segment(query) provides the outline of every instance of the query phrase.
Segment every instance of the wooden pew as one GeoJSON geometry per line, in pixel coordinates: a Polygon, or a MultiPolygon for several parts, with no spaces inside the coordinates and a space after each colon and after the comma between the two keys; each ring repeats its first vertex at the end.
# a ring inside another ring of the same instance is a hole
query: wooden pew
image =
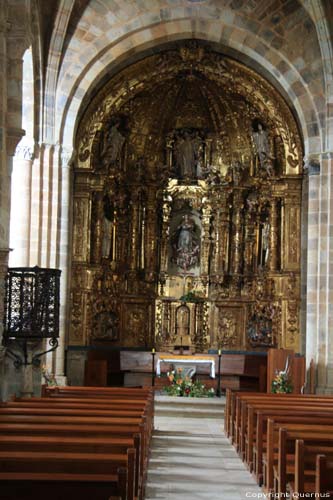
{"type": "Polygon", "coordinates": [[[20,474],[32,474],[39,479],[51,471],[54,479],[59,475],[67,474],[68,476],[79,474],[82,482],[82,475],[89,475],[91,480],[95,475],[97,482],[100,475],[104,476],[109,482],[115,484],[109,496],[116,494],[123,500],[134,500],[134,492],[135,484],[134,480],[135,468],[135,450],[130,448],[126,454],[103,454],[81,453],[41,452],[22,452],[0,451],[0,484],[1,494],[4,495],[5,482],[16,477],[20,474]],[[120,490],[121,483],[120,478],[122,468],[127,470],[126,490],[120,490]]]}
{"type": "Polygon", "coordinates": [[[306,416],[303,411],[300,412],[294,411],[291,415],[289,410],[276,410],[273,412],[270,410],[261,410],[257,412],[257,422],[255,434],[253,438],[252,453],[248,458],[249,464],[253,463],[251,469],[254,473],[258,483],[261,484],[263,480],[263,457],[266,452],[268,428],[268,420],[274,421],[274,423],[282,425],[290,423],[291,424],[312,424],[315,419],[316,424],[329,425],[333,425],[333,417],[330,412],[311,411],[311,415],[306,416]]]}
{"type": "Polygon", "coordinates": [[[317,456],[325,454],[326,459],[333,460],[333,445],[332,441],[322,446],[317,443],[313,444],[310,444],[302,439],[296,439],[295,453],[294,476],[288,483],[288,490],[292,496],[293,493],[316,493],[316,472],[317,456]]]}
{"type": "Polygon", "coordinates": [[[276,423],[272,419],[268,419],[267,446],[267,451],[263,461],[266,467],[264,488],[268,491],[273,491],[274,487],[274,477],[282,474],[282,478],[280,482],[281,487],[285,487],[285,476],[286,460],[285,453],[286,447],[285,432],[289,432],[288,437],[293,441],[294,445],[297,438],[309,438],[313,436],[315,440],[325,439],[333,434],[333,425],[299,424],[295,424],[286,422],[282,424],[276,423]],[[281,470],[276,471],[278,466],[281,470]],[[282,434],[279,433],[282,428],[282,434]],[[274,471],[274,466],[276,467],[274,471]]]}
{"type": "MultiPolygon", "coordinates": [[[[129,427],[128,415],[135,415],[139,417],[144,421],[141,408],[147,405],[147,400],[135,400],[135,405],[134,409],[128,411],[128,407],[132,408],[132,400],[128,399],[122,399],[121,409],[118,404],[118,410],[113,406],[111,411],[108,399],[101,399],[102,409],[100,405],[97,410],[94,403],[99,400],[90,397],[90,393],[82,408],[80,399],[74,398],[80,408],[76,406],[72,407],[66,398],[60,409],[58,403],[49,405],[51,398],[42,398],[37,401],[34,397],[28,401],[17,400],[11,403],[4,405],[0,408],[0,420],[4,420],[6,415],[11,417],[11,421],[17,417],[24,417],[24,421],[27,421],[27,417],[32,416],[40,417],[44,415],[53,417],[57,414],[61,419],[61,423],[66,422],[67,416],[71,415],[71,422],[78,416],[85,418],[86,415],[99,417],[104,416],[124,416],[121,421],[121,424],[126,423],[126,433],[134,430],[129,427]]],[[[143,444],[141,456],[137,461],[140,467],[136,466],[138,470],[142,469],[142,479],[141,483],[143,483],[145,478],[148,458],[148,447],[149,441],[146,436],[151,434],[151,428],[147,431],[143,426],[143,444]],[[148,442],[145,450],[144,441],[148,442]]],[[[115,433],[119,427],[119,422],[117,422],[114,431],[115,433]]],[[[24,432],[22,428],[18,431],[22,434],[24,432]]],[[[116,422],[112,420],[112,427],[116,422]]],[[[104,429],[105,421],[102,421],[104,429]]],[[[84,424],[88,421],[84,419],[84,424]]],[[[13,433],[13,428],[9,430],[13,433]]]]}
{"type": "Polygon", "coordinates": [[[59,396],[64,397],[68,396],[72,397],[86,395],[92,398],[121,396],[130,397],[133,399],[137,398],[141,399],[146,397],[153,396],[153,392],[152,388],[129,388],[107,387],[69,386],[59,386],[51,387],[43,386],[42,391],[42,396],[55,397],[59,396]]]}
{"type": "Polygon", "coordinates": [[[290,404],[295,408],[303,409],[304,411],[308,408],[313,407],[320,409],[333,408],[333,398],[323,397],[325,398],[314,398],[310,397],[304,398],[298,395],[290,395],[286,398],[282,395],[266,395],[265,398],[255,396],[248,398],[242,398],[239,403],[236,413],[235,434],[234,443],[241,456],[245,451],[245,437],[246,433],[245,429],[248,417],[248,410],[251,406],[256,409],[278,409],[283,406],[290,409],[290,404]]]}
{"type": "Polygon", "coordinates": [[[316,412],[321,412],[324,414],[333,415],[333,403],[330,404],[321,402],[317,403],[312,401],[305,404],[303,400],[299,401],[294,401],[286,403],[281,401],[270,404],[254,403],[248,404],[246,410],[242,414],[242,419],[239,432],[239,438],[236,447],[241,457],[250,463],[252,462],[253,444],[255,440],[257,419],[258,413],[262,411],[266,412],[271,411],[272,415],[290,414],[290,407],[291,403],[294,413],[300,415],[304,415],[307,411],[316,412]]]}
{"type": "MultiPolygon", "coordinates": [[[[233,442],[240,455],[244,458],[246,435],[246,427],[248,420],[248,411],[251,407],[258,410],[263,409],[272,409],[284,407],[290,408],[290,404],[300,409],[304,409],[312,407],[322,408],[324,409],[333,407],[333,398],[314,398],[310,397],[305,399],[301,396],[290,395],[286,398],[282,395],[265,395],[266,397],[259,395],[246,398],[240,398],[237,407],[235,420],[233,442]]],[[[253,422],[253,426],[255,426],[255,422],[253,422]]]]}
{"type": "Polygon", "coordinates": [[[295,474],[295,465],[296,457],[295,448],[297,439],[302,439],[309,445],[318,446],[322,447],[323,446],[333,445],[333,429],[332,425],[328,431],[325,427],[321,429],[314,425],[298,429],[282,428],[279,429],[279,438],[277,464],[273,466],[274,474],[274,491],[282,496],[281,493],[285,494],[287,490],[287,483],[295,474]]]}
{"type": "Polygon", "coordinates": [[[315,488],[315,492],[318,498],[320,498],[320,495],[327,495],[326,498],[331,498],[333,495],[333,459],[328,460],[326,455],[319,454],[316,458],[316,467],[315,488]]]}
{"type": "Polygon", "coordinates": [[[114,437],[93,437],[85,436],[84,438],[80,437],[51,435],[47,434],[35,436],[30,435],[28,429],[26,429],[27,435],[20,434],[0,435],[0,450],[3,451],[29,452],[27,451],[52,452],[79,453],[125,454],[130,448],[135,449],[135,495],[138,496],[142,483],[142,479],[140,467],[140,434],[135,434],[132,438],[128,437],[124,438],[114,437]]]}
{"type": "Polygon", "coordinates": [[[49,473],[6,473],[0,472],[0,481],[1,495],[4,500],[63,500],[68,499],[93,500],[124,500],[126,493],[127,470],[123,468],[119,468],[117,474],[75,474],[49,473]]]}
{"type": "MultiPolygon", "coordinates": [[[[17,399],[7,404],[0,405],[0,451],[2,435],[2,448],[6,448],[8,452],[16,450],[21,453],[27,452],[29,441],[34,450],[42,452],[68,453],[71,446],[83,456],[86,450],[95,455],[97,448],[100,455],[104,450],[109,453],[120,452],[124,455],[125,450],[120,442],[114,436],[124,435],[127,439],[127,445],[132,434],[139,431],[142,442],[139,459],[137,451],[140,447],[134,448],[135,453],[134,492],[137,497],[139,493],[139,485],[142,486],[140,495],[143,491],[147,468],[149,443],[153,427],[153,397],[151,389],[143,391],[122,389],[115,391],[104,387],[102,392],[95,388],[77,388],[70,392],[65,389],[65,397],[52,389],[43,391],[53,395],[40,398],[34,398],[27,400],[17,399]],[[112,447],[106,451],[105,436],[112,436],[108,443],[112,447]],[[97,444],[95,436],[104,436],[97,444]]],[[[38,470],[38,474],[44,473],[38,470]]]]}
{"type": "MultiPolygon", "coordinates": [[[[260,436],[256,426],[255,418],[261,411],[265,412],[271,410],[271,415],[278,414],[290,415],[290,406],[292,403],[294,410],[294,415],[302,416],[307,411],[316,412],[319,416],[321,411],[323,417],[326,413],[332,416],[331,410],[333,405],[333,398],[329,396],[324,397],[308,395],[290,395],[270,394],[236,393],[235,397],[231,398],[231,393],[228,392],[229,401],[234,399],[234,411],[229,405],[229,434],[240,454],[242,458],[247,461],[250,471],[255,465],[253,462],[253,449],[257,453],[255,446],[256,435],[260,436]],[[233,425],[230,424],[233,420],[233,425]],[[234,417],[231,416],[233,412],[234,417]]],[[[256,465],[255,470],[258,475],[261,472],[256,465]]],[[[261,452],[259,447],[259,458],[261,452]]],[[[259,469],[261,463],[259,459],[259,469]]]]}
{"type": "Polygon", "coordinates": [[[225,427],[227,435],[234,443],[235,437],[235,433],[239,425],[240,419],[241,404],[243,400],[248,402],[253,401],[272,402],[281,400],[290,401],[301,399],[306,402],[313,400],[314,401],[326,401],[328,402],[333,401],[332,396],[312,395],[313,394],[306,395],[284,394],[264,394],[260,393],[238,392],[227,390],[225,414],[226,416],[225,423],[225,427]]]}
{"type": "Polygon", "coordinates": [[[54,408],[90,410],[114,410],[116,413],[122,410],[129,411],[142,411],[147,421],[147,425],[150,429],[149,438],[152,433],[154,425],[154,407],[150,399],[146,400],[118,399],[110,401],[105,399],[85,398],[84,399],[78,398],[69,399],[65,398],[52,398],[44,397],[42,398],[25,398],[19,399],[17,398],[13,401],[0,405],[0,407],[21,408],[54,408]]]}
{"type": "MultiPolygon", "coordinates": [[[[58,427],[57,434],[62,434],[68,436],[68,432],[83,436],[90,435],[93,431],[96,435],[96,428],[91,430],[90,426],[98,427],[101,435],[112,432],[115,435],[119,435],[132,436],[139,432],[141,437],[140,469],[142,472],[142,482],[145,482],[149,455],[149,440],[147,437],[147,429],[143,418],[126,418],[102,417],[94,416],[84,417],[70,414],[70,410],[66,415],[57,416],[26,414],[2,414],[0,409],[0,432],[3,424],[21,424],[21,433],[23,433],[28,424],[30,432],[34,432],[30,424],[38,425],[41,430],[49,424],[53,424],[58,427]],[[66,423],[70,426],[65,428],[66,423]],[[75,428],[72,427],[75,423],[75,428]]],[[[10,432],[9,427],[4,427],[5,432],[10,432]]],[[[16,425],[16,433],[19,429],[16,425]]]]}

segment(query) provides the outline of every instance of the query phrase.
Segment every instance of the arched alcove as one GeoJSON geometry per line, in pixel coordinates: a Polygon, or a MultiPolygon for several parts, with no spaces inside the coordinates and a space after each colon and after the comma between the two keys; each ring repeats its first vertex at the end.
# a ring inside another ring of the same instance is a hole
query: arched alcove
{"type": "Polygon", "coordinates": [[[92,331],[100,329],[96,322],[104,313],[116,318],[119,335],[101,340],[106,345],[129,347],[147,347],[155,343],[170,349],[175,344],[177,335],[177,311],[183,301],[188,302],[189,344],[197,350],[215,347],[250,349],[275,346],[299,349],[301,176],[303,157],[302,141],[294,116],[283,98],[266,80],[244,65],[217,52],[207,43],[190,40],[176,44],[136,62],[113,76],[95,96],[87,107],[77,128],[73,216],[73,229],[70,345],[96,344],[92,331]]]}

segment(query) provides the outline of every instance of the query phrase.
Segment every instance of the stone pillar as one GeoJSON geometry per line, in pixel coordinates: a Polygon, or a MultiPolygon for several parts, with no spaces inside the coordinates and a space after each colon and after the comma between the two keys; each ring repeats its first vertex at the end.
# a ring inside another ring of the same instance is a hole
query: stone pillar
{"type": "Polygon", "coordinates": [[[70,194],[71,166],[76,152],[72,149],[62,147],[60,154],[60,158],[55,159],[61,164],[60,170],[61,171],[59,188],[60,192],[60,223],[59,246],[60,250],[58,256],[58,267],[62,270],[60,284],[60,321],[59,326],[60,332],[59,341],[59,345],[55,353],[56,358],[55,367],[55,375],[59,385],[67,385],[67,379],[65,373],[65,358],[66,336],[69,326],[69,275],[70,271],[69,250],[69,208],[70,194]]]}
{"type": "Polygon", "coordinates": [[[319,212],[320,182],[320,168],[319,159],[310,159],[306,162],[308,173],[308,191],[309,195],[308,202],[308,212],[307,225],[308,229],[307,248],[307,271],[306,294],[306,364],[308,369],[312,358],[317,364],[318,340],[318,291],[319,287],[318,278],[319,270],[318,263],[319,241],[319,225],[320,227],[319,212]]]}
{"type": "Polygon", "coordinates": [[[0,319],[1,317],[0,326],[0,400],[5,400],[5,352],[6,352],[5,348],[2,344],[3,332],[3,322],[2,320],[4,316],[4,282],[8,267],[8,261],[9,249],[8,248],[4,249],[0,249],[0,319]]]}
{"type": "Polygon", "coordinates": [[[33,343],[28,342],[27,345],[26,359],[25,360],[27,364],[23,364],[21,369],[22,371],[22,375],[21,392],[21,397],[27,398],[32,397],[34,392],[33,383],[33,368],[31,362],[32,361],[33,349],[34,346],[33,343]]]}
{"type": "Polygon", "coordinates": [[[13,170],[11,182],[11,206],[10,229],[10,246],[13,250],[10,255],[9,264],[12,267],[25,267],[29,266],[30,237],[30,220],[31,198],[31,175],[35,146],[34,142],[28,141],[23,137],[16,149],[13,161],[13,170]]]}
{"type": "Polygon", "coordinates": [[[56,249],[56,238],[52,242],[51,235],[51,228],[57,220],[58,210],[59,212],[58,200],[55,201],[56,205],[52,207],[52,194],[55,187],[56,191],[58,188],[57,184],[58,180],[53,178],[53,169],[57,160],[54,156],[54,146],[51,144],[45,144],[43,150],[43,157],[42,164],[40,190],[39,194],[41,206],[41,213],[42,215],[39,221],[39,232],[40,236],[39,253],[39,265],[42,267],[53,267],[51,260],[51,247],[52,249],[54,244],[56,249]]]}
{"type": "Polygon", "coordinates": [[[309,193],[309,169],[304,166],[302,188],[301,211],[301,272],[300,281],[301,293],[300,316],[300,332],[304,332],[300,336],[300,352],[304,355],[306,355],[306,342],[307,320],[307,265],[308,243],[309,232],[308,231],[308,222],[309,214],[308,216],[309,193]]]}
{"type": "MultiPolygon", "coordinates": [[[[323,153],[320,159],[320,173],[319,180],[320,184],[319,199],[319,225],[318,252],[319,260],[317,290],[317,311],[318,315],[317,328],[317,392],[322,393],[333,394],[333,314],[332,310],[333,296],[333,254],[330,242],[332,241],[333,231],[330,218],[333,210],[332,205],[332,199],[333,177],[332,173],[333,163],[333,153],[323,153]]],[[[310,224],[309,225],[309,241],[312,236],[310,224]]]]}

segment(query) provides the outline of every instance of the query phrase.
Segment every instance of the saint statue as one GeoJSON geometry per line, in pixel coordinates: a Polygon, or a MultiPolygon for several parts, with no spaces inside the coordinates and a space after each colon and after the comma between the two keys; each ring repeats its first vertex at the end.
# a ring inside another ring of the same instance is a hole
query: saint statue
{"type": "Polygon", "coordinates": [[[121,134],[119,130],[120,123],[119,121],[112,125],[105,135],[103,144],[103,148],[101,154],[102,161],[104,166],[108,167],[115,163],[119,159],[120,155],[125,139],[125,137],[121,134]]]}
{"type": "Polygon", "coordinates": [[[199,150],[200,146],[200,139],[197,137],[192,138],[189,133],[185,132],[184,136],[177,139],[175,146],[175,150],[176,164],[179,170],[181,178],[188,179],[196,178],[197,174],[196,170],[199,150]]]}
{"type": "Polygon", "coordinates": [[[262,223],[262,236],[261,240],[262,244],[262,260],[261,265],[264,266],[267,264],[269,255],[269,243],[270,229],[270,225],[267,219],[262,223]]]}
{"type": "Polygon", "coordinates": [[[174,233],[173,254],[173,260],[177,265],[177,266],[185,271],[197,265],[199,261],[199,255],[200,251],[199,242],[195,230],[195,223],[186,213],[183,217],[181,222],[174,233]]]}
{"type": "Polygon", "coordinates": [[[112,241],[113,219],[113,208],[111,204],[110,198],[107,194],[104,198],[103,222],[103,227],[102,225],[103,230],[102,247],[102,258],[106,259],[110,258],[111,245],[112,241]]]}
{"type": "Polygon", "coordinates": [[[254,142],[256,153],[258,155],[261,166],[263,166],[264,160],[270,157],[270,151],[268,137],[267,133],[263,128],[262,124],[258,122],[258,131],[253,133],[252,137],[254,142]]]}
{"type": "Polygon", "coordinates": [[[267,131],[264,130],[262,124],[258,122],[258,132],[253,132],[252,136],[255,148],[255,151],[257,155],[259,160],[259,164],[262,170],[268,178],[274,176],[273,158],[270,153],[270,148],[267,131]]]}

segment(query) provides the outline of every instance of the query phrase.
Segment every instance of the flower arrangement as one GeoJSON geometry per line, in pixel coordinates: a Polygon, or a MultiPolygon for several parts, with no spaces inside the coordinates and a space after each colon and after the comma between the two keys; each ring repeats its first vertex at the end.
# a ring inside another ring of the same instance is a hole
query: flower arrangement
{"type": "Polygon", "coordinates": [[[273,393],[292,393],[293,387],[289,379],[289,377],[288,373],[284,371],[280,371],[280,372],[276,371],[276,375],[272,382],[271,391],[273,393]]]}
{"type": "Polygon", "coordinates": [[[272,382],[271,388],[271,392],[274,393],[292,393],[293,389],[293,387],[289,377],[290,369],[290,356],[287,356],[285,369],[280,371],[276,370],[275,375],[275,377],[272,382]]]}
{"type": "Polygon", "coordinates": [[[58,385],[54,374],[50,372],[49,371],[45,365],[44,364],[41,368],[42,375],[44,380],[45,380],[46,385],[50,387],[51,386],[55,387],[58,385]]]}
{"type": "Polygon", "coordinates": [[[178,369],[167,373],[168,378],[171,383],[171,385],[163,388],[164,392],[171,396],[190,397],[215,397],[215,391],[214,388],[208,389],[199,381],[194,381],[188,376],[184,376],[182,368],[176,368],[178,369]]]}

